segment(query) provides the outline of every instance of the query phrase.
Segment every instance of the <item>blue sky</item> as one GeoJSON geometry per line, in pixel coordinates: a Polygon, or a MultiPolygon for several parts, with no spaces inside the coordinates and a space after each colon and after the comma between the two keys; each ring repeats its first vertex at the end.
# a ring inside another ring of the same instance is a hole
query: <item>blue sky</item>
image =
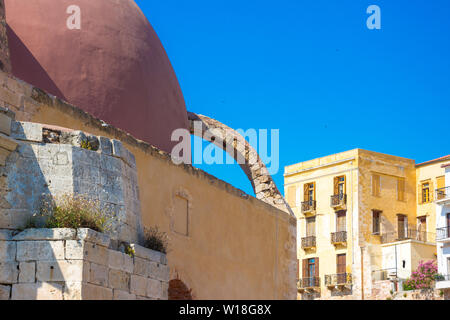
{"type": "MultiPolygon", "coordinates": [[[[361,148],[411,158],[421,162],[450,154],[450,132],[448,124],[450,117],[450,0],[400,0],[380,1],[346,0],[212,1],[136,0],[161,39],[175,70],[183,92],[188,110],[215,118],[234,128],[280,129],[280,171],[273,178],[283,193],[283,166],[355,148],[361,148]],[[381,30],[370,30],[366,27],[367,7],[374,4],[381,8],[381,30]]],[[[201,165],[202,169],[253,195],[252,187],[238,165],[201,165]]]]}

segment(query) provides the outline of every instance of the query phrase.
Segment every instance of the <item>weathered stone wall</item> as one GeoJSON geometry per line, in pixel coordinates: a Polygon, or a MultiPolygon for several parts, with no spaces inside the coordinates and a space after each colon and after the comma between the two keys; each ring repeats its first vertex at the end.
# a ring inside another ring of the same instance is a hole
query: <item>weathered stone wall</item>
{"type": "MultiPolygon", "coordinates": [[[[0,153],[6,142],[16,146],[4,151],[9,154],[0,165],[1,184],[0,195],[0,228],[11,229],[22,228],[33,214],[38,213],[39,209],[46,197],[51,198],[66,195],[82,196],[87,199],[98,200],[102,207],[106,207],[115,215],[111,232],[115,238],[131,242],[137,242],[142,234],[140,206],[136,167],[134,156],[118,141],[86,134],[79,131],[73,131],[62,128],[48,127],[37,123],[17,122],[11,119],[8,131],[0,123],[0,153]]],[[[6,121],[7,115],[0,113],[0,120],[6,121]]]]}
{"type": "Polygon", "coordinates": [[[134,244],[129,245],[113,240],[108,236],[88,229],[28,229],[19,233],[9,230],[0,230],[0,300],[126,300],[130,299],[167,300],[168,290],[169,271],[166,255],[134,244]],[[130,255],[123,252],[126,245],[132,248],[135,253],[130,255]]]}
{"type": "Polygon", "coordinates": [[[11,65],[9,49],[7,34],[6,18],[5,11],[5,7],[4,0],[0,0],[0,70],[7,72],[11,72],[11,65]]]}

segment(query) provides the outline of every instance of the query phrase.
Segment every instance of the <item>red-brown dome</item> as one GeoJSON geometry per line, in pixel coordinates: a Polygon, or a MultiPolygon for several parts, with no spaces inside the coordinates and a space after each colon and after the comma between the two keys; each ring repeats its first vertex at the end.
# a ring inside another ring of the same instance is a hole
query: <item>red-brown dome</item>
{"type": "Polygon", "coordinates": [[[133,0],[5,0],[6,16],[13,72],[15,76],[67,101],[103,120],[130,133],[136,137],[169,152],[174,143],[169,140],[174,128],[188,128],[187,115],[184,99],[174,71],[164,49],[155,32],[144,15],[133,0]],[[67,8],[72,5],[78,5],[81,10],[81,30],[70,30],[67,26],[67,19],[72,15],[67,13],[67,8]]]}

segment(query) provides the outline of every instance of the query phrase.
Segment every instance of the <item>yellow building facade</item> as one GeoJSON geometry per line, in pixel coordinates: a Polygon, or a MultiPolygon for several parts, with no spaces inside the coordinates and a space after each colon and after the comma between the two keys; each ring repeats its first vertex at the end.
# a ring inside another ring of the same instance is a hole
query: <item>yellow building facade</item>
{"type": "Polygon", "coordinates": [[[421,260],[435,259],[435,215],[432,203],[433,188],[441,183],[439,178],[444,175],[439,159],[418,165],[413,160],[360,149],[348,151],[288,166],[285,169],[285,195],[297,218],[298,293],[299,299],[368,299],[375,298],[381,280],[395,279],[393,289],[399,288],[398,280],[407,278],[421,260]]]}

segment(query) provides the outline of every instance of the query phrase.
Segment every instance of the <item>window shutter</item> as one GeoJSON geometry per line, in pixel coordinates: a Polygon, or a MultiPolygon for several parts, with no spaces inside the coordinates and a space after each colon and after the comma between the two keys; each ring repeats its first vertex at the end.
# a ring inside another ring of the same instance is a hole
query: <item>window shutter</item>
{"type": "Polygon", "coordinates": [[[442,177],[437,177],[437,189],[440,189],[445,187],[445,176],[440,176],[442,177]]]}
{"type": "Polygon", "coordinates": [[[435,191],[434,189],[434,185],[433,181],[430,180],[429,185],[429,201],[432,202],[434,201],[434,195],[435,191]]]}
{"type": "Polygon", "coordinates": [[[315,258],[315,277],[319,277],[319,258],[315,258]]]}
{"type": "Polygon", "coordinates": [[[309,277],[308,276],[308,259],[303,259],[302,273],[302,277],[305,278],[309,277]]]}
{"type": "Polygon", "coordinates": [[[298,279],[300,276],[300,261],[301,260],[297,259],[297,274],[296,275],[298,279]]]}
{"type": "Polygon", "coordinates": [[[338,195],[338,189],[339,181],[339,177],[334,177],[334,195],[338,195]]]}
{"type": "Polygon", "coordinates": [[[309,200],[308,185],[309,184],[304,184],[304,200],[305,202],[309,200]]]}
{"type": "Polygon", "coordinates": [[[399,178],[398,181],[397,190],[398,188],[398,200],[403,201],[405,200],[405,180],[403,178],[399,178]]]}
{"type": "Polygon", "coordinates": [[[313,199],[311,200],[316,200],[316,184],[317,183],[313,182],[313,199]]]}
{"type": "Polygon", "coordinates": [[[343,176],[344,182],[343,191],[345,195],[346,193],[346,176],[345,175],[343,176]]]}

